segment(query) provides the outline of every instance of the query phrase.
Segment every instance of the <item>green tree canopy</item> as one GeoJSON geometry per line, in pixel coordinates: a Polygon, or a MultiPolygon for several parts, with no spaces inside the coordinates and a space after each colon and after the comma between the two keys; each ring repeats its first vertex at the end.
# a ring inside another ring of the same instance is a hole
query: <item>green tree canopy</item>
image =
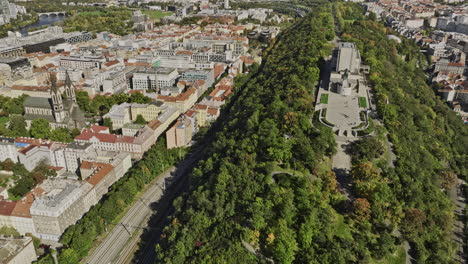
{"type": "Polygon", "coordinates": [[[10,136],[15,137],[25,137],[29,136],[29,134],[26,128],[27,125],[25,120],[22,116],[18,115],[12,115],[10,119],[9,127],[8,127],[11,132],[10,136]]]}
{"type": "Polygon", "coordinates": [[[136,120],[133,122],[136,124],[141,124],[143,125],[147,123],[147,122],[141,114],[138,114],[136,120]]]}
{"type": "Polygon", "coordinates": [[[30,133],[32,137],[40,139],[48,139],[51,134],[51,131],[49,123],[46,119],[40,118],[33,120],[31,123],[30,133]]]}

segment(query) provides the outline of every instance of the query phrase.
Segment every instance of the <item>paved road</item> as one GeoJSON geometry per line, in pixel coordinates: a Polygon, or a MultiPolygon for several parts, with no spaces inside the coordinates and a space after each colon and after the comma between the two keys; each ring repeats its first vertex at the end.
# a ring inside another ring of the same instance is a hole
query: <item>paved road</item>
{"type": "Polygon", "coordinates": [[[337,181],[338,181],[340,191],[341,191],[349,201],[354,199],[350,190],[351,189],[350,182],[351,184],[350,172],[352,164],[351,163],[351,156],[345,152],[346,150],[353,140],[357,140],[357,138],[348,138],[334,136],[337,143],[337,152],[332,158],[332,170],[335,172],[337,181]]]}
{"type": "Polygon", "coordinates": [[[115,263],[115,261],[120,255],[123,249],[126,245],[132,234],[141,226],[146,226],[145,220],[152,211],[149,205],[154,202],[160,199],[163,194],[164,181],[171,177],[171,171],[175,168],[172,168],[165,171],[160,177],[144,194],[130,209],[126,214],[94,252],[86,259],[82,262],[92,264],[104,264],[115,263]]]}
{"type": "MultiPolygon", "coordinates": [[[[173,213],[172,209],[166,206],[164,211],[162,211],[158,216],[158,212],[154,210],[150,213],[154,219],[151,220],[150,226],[151,228],[147,230],[147,233],[142,235],[142,240],[144,243],[138,250],[132,261],[134,263],[153,264],[154,262],[156,252],[154,248],[160,237],[161,229],[168,224],[168,216],[173,213]]],[[[177,197],[186,189],[186,185],[188,185],[188,179],[187,175],[191,172],[193,168],[202,157],[203,159],[203,152],[205,148],[205,145],[199,147],[197,151],[192,152],[190,156],[180,163],[175,172],[174,182],[171,190],[166,197],[166,203],[172,203],[173,199],[177,197]]]]}
{"type": "MultiPolygon", "coordinates": [[[[132,253],[133,246],[128,245],[135,245],[138,239],[132,238],[132,234],[140,237],[142,229],[147,227],[149,217],[155,213],[155,209],[150,206],[163,198],[165,194],[163,188],[168,189],[174,185],[178,185],[182,184],[187,172],[200,157],[199,153],[204,148],[201,146],[184,160],[180,162],[178,166],[170,168],[160,175],[158,180],[151,186],[147,190],[137,202],[129,209],[127,213],[119,222],[105,239],[91,255],[84,260],[83,263],[94,264],[100,264],[123,263],[127,257],[126,255],[132,253]]],[[[151,229],[156,229],[161,228],[164,226],[152,226],[151,229]]],[[[173,196],[175,192],[170,191],[166,194],[173,196]]]]}

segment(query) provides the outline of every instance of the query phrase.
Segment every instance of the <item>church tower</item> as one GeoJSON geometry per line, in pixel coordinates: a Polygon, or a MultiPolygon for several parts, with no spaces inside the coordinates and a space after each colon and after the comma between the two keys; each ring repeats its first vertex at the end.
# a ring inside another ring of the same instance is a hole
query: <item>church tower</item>
{"type": "Polygon", "coordinates": [[[76,102],[76,97],[75,93],[74,86],[68,73],[68,71],[66,71],[65,82],[65,91],[67,98],[68,99],[73,101],[76,102]]]}
{"type": "Polygon", "coordinates": [[[57,86],[57,82],[56,77],[55,75],[51,75],[50,78],[50,83],[51,87],[50,90],[53,108],[53,113],[55,117],[56,122],[58,123],[63,122],[64,118],[65,118],[64,107],[61,95],[59,90],[57,86]]]}

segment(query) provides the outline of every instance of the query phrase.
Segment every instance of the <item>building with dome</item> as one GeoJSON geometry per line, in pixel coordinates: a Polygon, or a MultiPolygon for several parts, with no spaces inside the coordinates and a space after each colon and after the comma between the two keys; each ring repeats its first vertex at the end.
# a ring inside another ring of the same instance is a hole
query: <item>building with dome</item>
{"type": "Polygon", "coordinates": [[[50,90],[50,98],[34,97],[27,97],[24,102],[25,115],[24,116],[28,127],[30,127],[32,121],[41,118],[48,120],[51,127],[53,129],[60,127],[72,129],[75,128],[82,129],[86,124],[84,114],[79,107],[76,101],[75,88],[71,81],[71,80],[67,72],[64,88],[64,99],[62,96],[61,89],[58,88],[55,76],[52,76],[50,82],[51,85],[50,90]]]}

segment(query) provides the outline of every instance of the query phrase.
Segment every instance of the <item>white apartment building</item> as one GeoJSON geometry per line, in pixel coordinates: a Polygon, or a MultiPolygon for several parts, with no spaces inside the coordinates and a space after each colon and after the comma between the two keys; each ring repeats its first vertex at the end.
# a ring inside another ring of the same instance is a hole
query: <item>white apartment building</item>
{"type": "Polygon", "coordinates": [[[0,162],[7,160],[5,159],[10,159],[15,162],[18,160],[18,153],[13,138],[10,138],[0,137],[0,162]]]}
{"type": "Polygon", "coordinates": [[[92,143],[95,149],[107,151],[127,152],[132,153],[135,157],[142,156],[142,145],[138,144],[135,144],[135,137],[123,136],[119,136],[114,134],[110,134],[109,128],[101,126],[94,125],[88,129],[84,129],[80,135],[75,138],[75,141],[80,142],[92,143]]]}
{"type": "Polygon", "coordinates": [[[156,75],[158,88],[164,87],[167,86],[173,86],[175,83],[176,79],[179,75],[177,70],[174,68],[157,68],[156,75]]]}
{"type": "Polygon", "coordinates": [[[35,248],[33,243],[32,238],[28,237],[18,238],[6,238],[2,237],[0,240],[0,247],[2,251],[0,255],[0,263],[11,264],[17,264],[32,263],[36,261],[37,259],[35,248]]]}
{"type": "Polygon", "coordinates": [[[87,160],[94,160],[98,157],[96,151],[91,143],[76,142],[72,142],[66,146],[63,150],[64,155],[66,163],[66,170],[70,172],[77,172],[82,161],[87,160]]]}
{"type": "Polygon", "coordinates": [[[156,72],[154,71],[147,70],[143,71],[138,71],[134,73],[133,72],[132,84],[132,88],[136,90],[149,90],[147,89],[156,90],[157,88],[157,83],[156,72]]]}
{"type": "Polygon", "coordinates": [[[46,192],[41,197],[37,198],[31,207],[30,211],[35,227],[37,236],[42,239],[58,241],[60,237],[67,227],[75,223],[91,206],[97,202],[95,196],[86,197],[93,186],[87,182],[82,182],[73,180],[59,179],[48,179],[39,186],[46,192]]]}
{"type": "Polygon", "coordinates": [[[154,90],[158,90],[162,87],[168,86],[172,86],[175,84],[176,80],[179,75],[177,70],[173,68],[157,68],[155,69],[149,69],[142,71],[138,71],[133,74],[133,89],[140,90],[146,90],[150,89],[154,90]]]}
{"type": "Polygon", "coordinates": [[[191,55],[193,54],[177,54],[175,55],[159,55],[158,59],[160,62],[160,67],[167,68],[185,68],[190,67],[191,63],[192,65],[192,60],[191,55]]]}
{"type": "Polygon", "coordinates": [[[102,68],[102,64],[106,62],[105,58],[101,56],[87,56],[71,55],[69,56],[62,56],[59,61],[59,66],[67,68],[78,69],[86,69],[95,68],[100,69],[102,68]]]}
{"type": "Polygon", "coordinates": [[[24,165],[26,169],[30,171],[34,169],[40,162],[45,162],[53,166],[65,167],[65,158],[62,152],[55,150],[62,148],[66,146],[66,144],[55,142],[44,143],[46,144],[34,145],[30,145],[18,151],[19,162],[24,165]]]}
{"type": "Polygon", "coordinates": [[[127,82],[124,71],[117,71],[109,74],[109,76],[103,81],[103,85],[102,92],[107,93],[116,93],[124,91],[128,88],[127,86],[127,82]]]}

